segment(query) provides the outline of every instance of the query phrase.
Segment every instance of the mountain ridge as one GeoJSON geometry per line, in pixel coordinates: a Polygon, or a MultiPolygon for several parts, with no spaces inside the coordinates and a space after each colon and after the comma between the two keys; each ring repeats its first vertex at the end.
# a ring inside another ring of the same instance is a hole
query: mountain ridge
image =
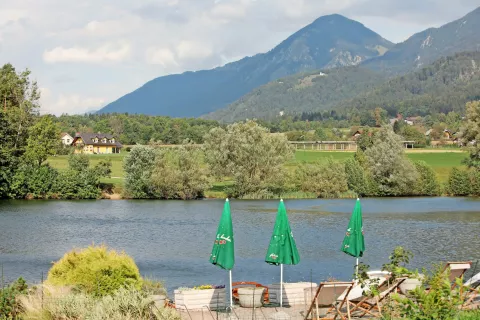
{"type": "Polygon", "coordinates": [[[357,21],[336,14],[318,18],[310,24],[296,32],[268,52],[258,54],[209,70],[203,70],[155,78],[144,85],[102,108],[98,113],[117,112],[144,113],[154,115],[167,115],[175,117],[186,117],[199,116],[217,110],[226,106],[255,88],[276,79],[300,72],[324,68],[354,65],[379,54],[394,45],[357,21]]]}

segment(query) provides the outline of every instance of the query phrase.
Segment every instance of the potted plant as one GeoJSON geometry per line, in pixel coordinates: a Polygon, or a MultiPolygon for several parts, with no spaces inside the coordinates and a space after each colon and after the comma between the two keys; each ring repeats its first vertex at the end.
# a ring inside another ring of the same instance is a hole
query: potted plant
{"type": "MultiPolygon", "coordinates": [[[[283,288],[283,296],[282,300],[284,305],[305,305],[305,289],[309,289],[314,288],[316,290],[317,284],[309,282],[286,283],[284,282],[282,286],[283,288]]],[[[269,286],[269,298],[270,302],[275,303],[280,303],[280,283],[275,283],[269,286]]]]}
{"type": "Polygon", "coordinates": [[[263,306],[265,288],[261,287],[243,287],[238,289],[239,302],[242,307],[250,308],[259,307],[263,306]]]}
{"type": "Polygon", "coordinates": [[[218,286],[208,285],[202,285],[191,288],[182,287],[175,290],[174,289],[175,303],[176,308],[182,310],[199,310],[207,308],[214,310],[225,308],[226,304],[225,302],[226,296],[225,285],[218,286]]]}

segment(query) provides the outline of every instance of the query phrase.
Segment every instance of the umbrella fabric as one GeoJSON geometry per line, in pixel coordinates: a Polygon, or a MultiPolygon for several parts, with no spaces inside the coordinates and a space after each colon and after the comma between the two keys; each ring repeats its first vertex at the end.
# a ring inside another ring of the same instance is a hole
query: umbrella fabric
{"type": "Polygon", "coordinates": [[[281,200],[278,209],[276,220],[268,250],[265,259],[267,263],[275,265],[287,264],[288,265],[295,265],[300,262],[300,258],[292,232],[289,223],[285,206],[283,200],[281,200]]]}
{"type": "Polygon", "coordinates": [[[234,242],[232,221],[231,216],[230,207],[228,198],[225,203],[222,215],[219,224],[216,237],[210,258],[211,263],[220,267],[227,270],[231,270],[233,267],[235,262],[234,251],[234,242]]]}
{"type": "Polygon", "coordinates": [[[364,237],[363,230],[362,213],[360,201],[358,198],[350,220],[342,246],[341,250],[347,254],[357,258],[362,257],[365,250],[364,237]]]}

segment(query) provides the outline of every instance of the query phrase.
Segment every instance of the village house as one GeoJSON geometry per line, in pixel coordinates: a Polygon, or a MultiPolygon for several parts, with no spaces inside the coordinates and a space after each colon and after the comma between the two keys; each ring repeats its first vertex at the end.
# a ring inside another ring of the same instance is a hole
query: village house
{"type": "Polygon", "coordinates": [[[61,136],[61,141],[64,146],[70,146],[74,140],[72,136],[67,133],[62,133],[61,136]]]}
{"type": "Polygon", "coordinates": [[[98,154],[115,154],[120,153],[121,148],[123,147],[121,143],[113,136],[109,134],[95,133],[77,133],[73,140],[72,145],[76,147],[75,149],[75,153],[98,154]]]}

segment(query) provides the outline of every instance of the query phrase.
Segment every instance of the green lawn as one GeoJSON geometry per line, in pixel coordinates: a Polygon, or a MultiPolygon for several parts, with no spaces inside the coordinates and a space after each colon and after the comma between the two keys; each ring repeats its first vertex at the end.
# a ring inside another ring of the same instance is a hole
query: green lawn
{"type": "MultiPolygon", "coordinates": [[[[95,166],[99,161],[110,159],[112,163],[112,171],[111,178],[106,178],[101,180],[102,182],[107,183],[111,183],[119,187],[123,186],[123,160],[126,154],[127,153],[122,154],[100,155],[89,155],[90,161],[90,166],[95,166]]],[[[57,156],[53,157],[49,157],[47,161],[51,166],[60,170],[66,170],[68,167],[68,156],[57,156]]]]}
{"type": "MultiPolygon", "coordinates": [[[[463,167],[462,161],[467,157],[467,153],[457,152],[429,152],[426,150],[421,152],[417,152],[407,153],[407,157],[414,161],[423,160],[433,168],[441,181],[446,181],[450,172],[453,167],[463,167]]],[[[354,152],[343,152],[321,151],[311,151],[297,150],[295,156],[295,161],[305,161],[309,162],[316,161],[327,161],[331,156],[334,160],[343,161],[354,156],[354,152]]],[[[291,162],[290,165],[294,165],[295,162],[291,162]]]]}
{"type": "MultiPolygon", "coordinates": [[[[437,174],[439,180],[443,182],[447,180],[452,167],[462,167],[462,160],[466,157],[467,153],[441,152],[429,153],[426,149],[424,152],[412,153],[407,153],[408,157],[413,160],[423,160],[433,168],[437,174]]],[[[297,162],[304,161],[310,162],[318,160],[322,162],[327,161],[330,157],[338,161],[343,161],[354,156],[354,152],[334,152],[297,150],[294,159],[288,165],[293,168],[297,162]]],[[[121,154],[103,155],[90,155],[90,164],[93,166],[102,160],[110,159],[112,162],[112,174],[110,179],[102,179],[102,182],[111,183],[120,188],[123,186],[123,160],[126,154],[126,153],[121,154]]],[[[68,156],[58,156],[47,159],[51,166],[60,170],[64,170],[68,168],[68,156]]],[[[220,196],[223,192],[232,182],[228,181],[217,182],[210,191],[211,195],[216,195],[220,196]]]]}

